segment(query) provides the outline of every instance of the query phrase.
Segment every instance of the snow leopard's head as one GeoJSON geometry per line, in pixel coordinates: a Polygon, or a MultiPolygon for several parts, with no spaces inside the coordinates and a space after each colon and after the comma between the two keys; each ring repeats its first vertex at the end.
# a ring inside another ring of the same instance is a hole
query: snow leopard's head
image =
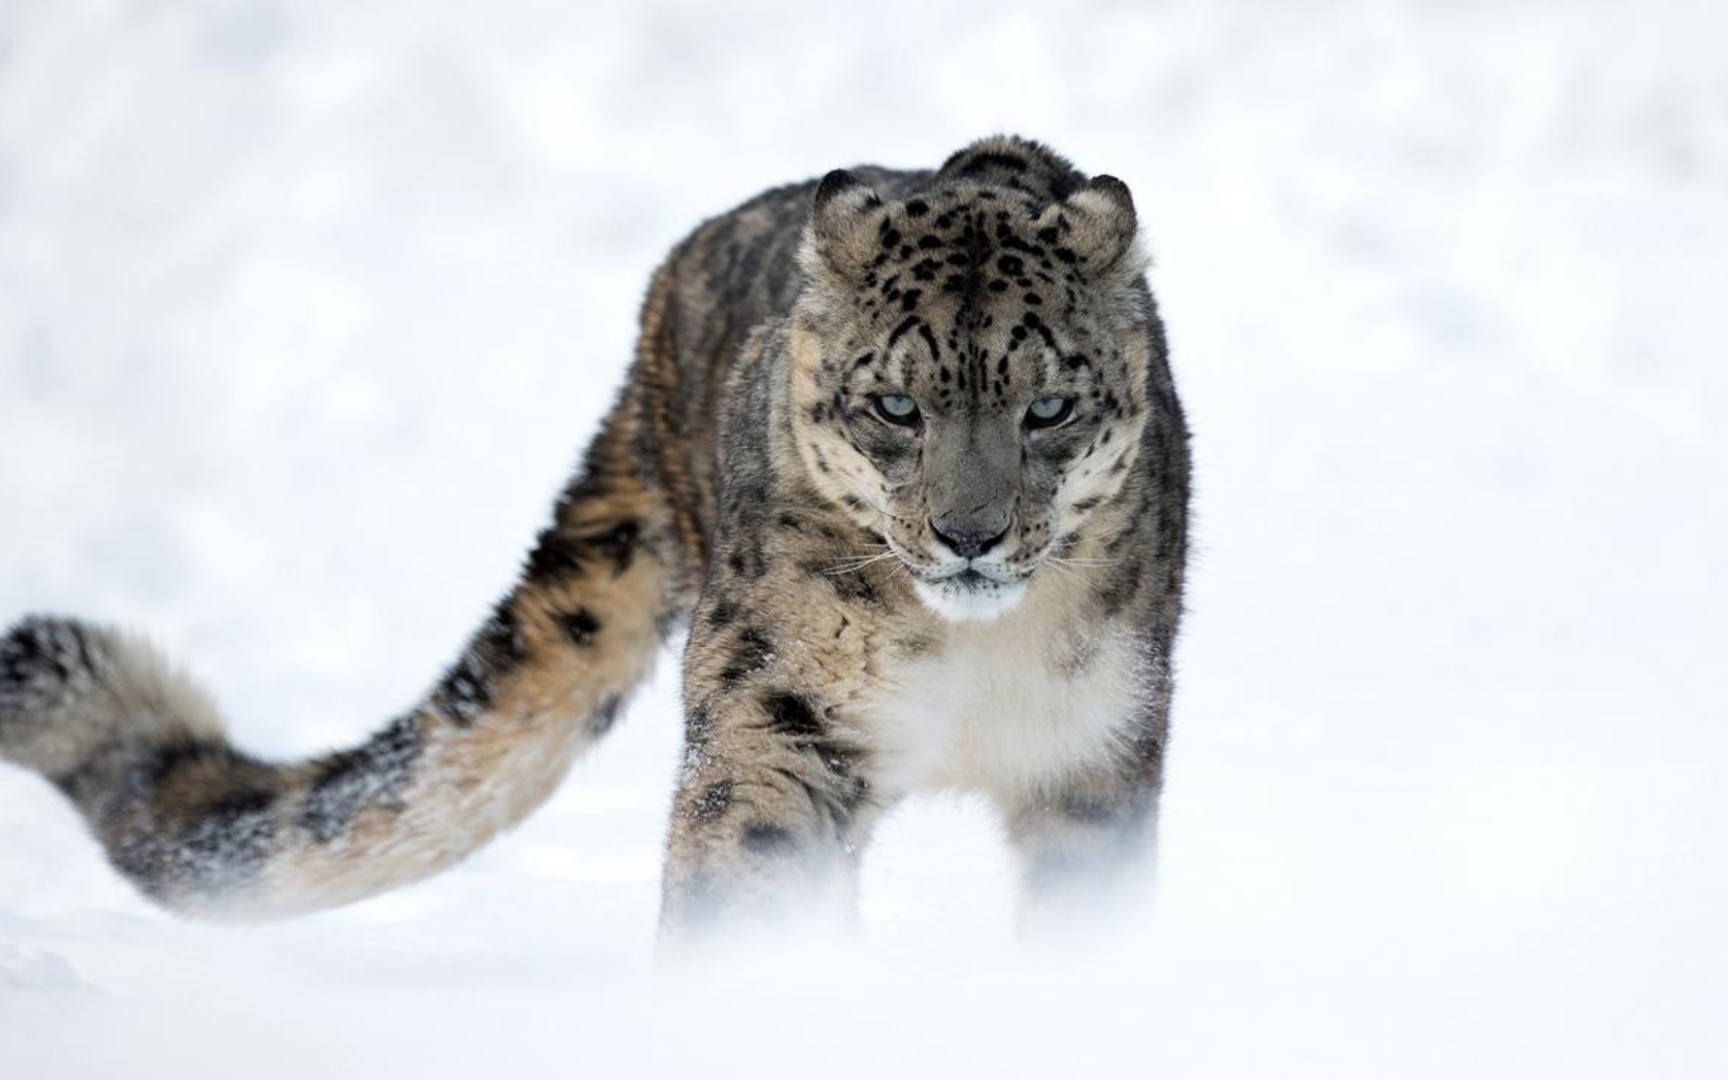
{"type": "Polygon", "coordinates": [[[865,182],[843,169],[825,177],[814,197],[800,257],[807,281],[792,316],[792,426],[799,452],[817,488],[882,538],[908,569],[925,604],[952,620],[992,618],[1019,602],[1034,574],[1080,542],[1096,514],[1115,499],[1133,468],[1147,421],[1147,387],[1153,316],[1130,191],[1114,177],[1072,178],[1058,196],[1000,179],[1014,174],[1000,159],[1041,154],[1068,166],[1035,144],[1010,141],[995,149],[989,177],[940,172],[920,194],[886,202],[865,182]]]}

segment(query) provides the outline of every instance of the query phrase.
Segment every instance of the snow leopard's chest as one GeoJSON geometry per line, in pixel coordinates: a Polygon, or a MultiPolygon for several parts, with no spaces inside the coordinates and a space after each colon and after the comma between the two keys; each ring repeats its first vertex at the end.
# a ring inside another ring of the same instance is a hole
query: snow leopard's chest
{"type": "Polygon", "coordinates": [[[938,789],[993,792],[1005,795],[1050,787],[1087,766],[1106,765],[1123,750],[1144,709],[1147,687],[1143,652],[1129,634],[1101,636],[1082,642],[1016,632],[1012,624],[957,628],[940,652],[903,665],[864,704],[861,717],[868,729],[880,784],[901,792],[938,789]]]}

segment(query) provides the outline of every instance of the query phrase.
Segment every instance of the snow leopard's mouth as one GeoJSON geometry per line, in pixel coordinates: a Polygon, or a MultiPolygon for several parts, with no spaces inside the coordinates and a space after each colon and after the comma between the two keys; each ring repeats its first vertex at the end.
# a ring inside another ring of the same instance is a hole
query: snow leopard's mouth
{"type": "Polygon", "coordinates": [[[921,601],[934,612],[951,621],[990,621],[1002,615],[1019,603],[1026,590],[1025,582],[1011,579],[1002,580],[990,575],[988,566],[968,565],[957,571],[936,579],[915,579],[915,590],[921,601]]]}
{"type": "Polygon", "coordinates": [[[1020,584],[1020,579],[1004,568],[993,563],[974,560],[964,562],[941,573],[924,577],[925,581],[932,585],[966,591],[983,591],[1020,584]]]}
{"type": "Polygon", "coordinates": [[[910,573],[916,594],[925,607],[947,620],[957,622],[993,620],[1016,606],[1026,593],[1030,570],[1016,571],[994,558],[951,559],[946,565],[939,562],[932,565],[923,558],[903,551],[890,533],[884,539],[910,573]]]}
{"type": "Polygon", "coordinates": [[[969,567],[958,574],[946,579],[954,589],[976,590],[996,586],[1000,583],[987,577],[977,569],[969,567]]]}

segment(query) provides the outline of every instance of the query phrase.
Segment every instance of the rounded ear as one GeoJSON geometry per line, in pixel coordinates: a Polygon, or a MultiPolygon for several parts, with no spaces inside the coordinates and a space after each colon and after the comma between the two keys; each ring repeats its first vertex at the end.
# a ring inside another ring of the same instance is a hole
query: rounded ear
{"type": "Polygon", "coordinates": [[[1038,221],[1040,239],[1052,244],[1062,259],[1079,263],[1085,272],[1093,275],[1124,266],[1133,274],[1141,269],[1138,258],[1128,258],[1136,253],[1137,219],[1131,194],[1126,184],[1113,176],[1099,175],[1064,200],[1049,207],[1038,221]]]}
{"type": "Polygon", "coordinates": [[[884,205],[870,186],[848,170],[838,169],[825,174],[813,197],[801,255],[807,272],[824,269],[848,278],[862,274],[878,243],[875,233],[868,227],[874,212],[884,205]]]}

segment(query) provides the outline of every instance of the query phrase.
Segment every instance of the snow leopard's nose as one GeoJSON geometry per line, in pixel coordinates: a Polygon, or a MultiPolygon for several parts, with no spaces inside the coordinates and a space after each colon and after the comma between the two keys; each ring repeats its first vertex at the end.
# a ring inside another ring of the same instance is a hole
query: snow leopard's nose
{"type": "Polygon", "coordinates": [[[947,513],[934,516],[929,521],[930,529],[937,541],[961,557],[969,559],[978,558],[998,545],[1006,536],[1009,530],[1006,513],[975,516],[947,513]]]}

